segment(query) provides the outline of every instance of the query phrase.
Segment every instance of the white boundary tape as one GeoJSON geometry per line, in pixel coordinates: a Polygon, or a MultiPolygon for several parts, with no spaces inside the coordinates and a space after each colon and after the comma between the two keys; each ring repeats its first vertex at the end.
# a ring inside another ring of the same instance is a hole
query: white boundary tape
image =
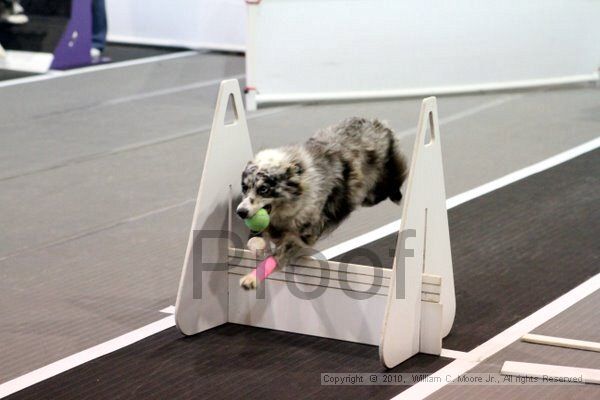
{"type": "MultiPolygon", "coordinates": [[[[548,320],[600,288],[600,274],[599,274],[559,298],[470,352],[466,353],[443,349],[443,355],[457,359],[431,376],[441,376],[444,382],[446,375],[457,376],[467,371],[484,359],[505,347],[544,322],[548,320]]],[[[120,349],[174,326],[174,319],[172,315],[101,344],[97,345],[11,380],[0,385],[0,398],[2,398],[73,368],[92,360],[120,349]]],[[[454,207],[467,201],[567,161],[592,150],[600,146],[600,137],[545,160],[463,193],[447,200],[448,208],[454,207]]],[[[321,253],[330,258],[383,237],[398,230],[399,220],[385,226],[326,250],[321,253]]],[[[441,388],[444,384],[426,383],[422,382],[413,386],[394,398],[394,400],[422,398],[441,388]]],[[[170,307],[160,310],[165,313],[170,312],[170,307]]]]}
{"type": "Polygon", "coordinates": [[[45,74],[28,77],[14,79],[0,82],[0,88],[36,82],[71,76],[94,72],[132,66],[181,58],[201,54],[196,51],[183,51],[174,53],[138,59],[126,61],[95,65],[64,71],[51,71],[45,74]]]}
{"type": "Polygon", "coordinates": [[[171,305],[167,307],[159,311],[159,312],[167,314],[174,314],[175,312],[175,306],[173,305],[171,305]]]}
{"type": "Polygon", "coordinates": [[[100,106],[113,106],[133,101],[137,101],[162,96],[193,90],[210,86],[217,85],[225,79],[241,79],[245,77],[245,74],[238,74],[225,78],[217,78],[184,85],[171,87],[170,88],[141,93],[133,95],[120,97],[103,102],[100,106]]]}

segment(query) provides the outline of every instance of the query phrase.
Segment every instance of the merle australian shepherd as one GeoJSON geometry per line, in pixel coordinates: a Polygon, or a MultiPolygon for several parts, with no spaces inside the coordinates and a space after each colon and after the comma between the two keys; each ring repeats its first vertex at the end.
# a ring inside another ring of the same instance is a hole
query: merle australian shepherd
{"type": "MultiPolygon", "coordinates": [[[[406,160],[400,152],[398,140],[391,129],[380,121],[360,118],[350,118],[319,131],[306,142],[302,144],[260,151],[253,160],[248,163],[242,175],[242,188],[243,198],[236,211],[241,218],[250,218],[262,207],[270,213],[270,225],[263,233],[265,239],[275,244],[273,255],[277,261],[279,268],[283,267],[304,247],[312,247],[321,236],[333,230],[354,210],[360,206],[372,206],[388,198],[398,204],[402,197],[400,188],[407,174],[406,160]]],[[[255,289],[257,282],[255,274],[249,274],[240,280],[241,286],[247,289],[255,289]]]]}

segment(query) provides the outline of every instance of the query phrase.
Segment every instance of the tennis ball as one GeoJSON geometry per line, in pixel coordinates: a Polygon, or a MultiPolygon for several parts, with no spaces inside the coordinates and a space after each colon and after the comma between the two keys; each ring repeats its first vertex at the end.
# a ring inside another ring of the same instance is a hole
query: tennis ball
{"type": "Polygon", "coordinates": [[[245,219],[244,221],[246,225],[250,229],[255,232],[260,232],[267,228],[270,222],[270,218],[268,213],[264,208],[259,210],[250,218],[245,219]]]}

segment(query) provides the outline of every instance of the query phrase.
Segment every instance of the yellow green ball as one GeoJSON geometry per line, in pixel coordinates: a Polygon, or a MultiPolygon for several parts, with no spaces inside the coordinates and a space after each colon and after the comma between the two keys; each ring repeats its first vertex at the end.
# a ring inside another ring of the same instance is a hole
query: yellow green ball
{"type": "Polygon", "coordinates": [[[264,208],[259,210],[250,218],[244,220],[246,226],[254,232],[261,232],[267,228],[270,222],[270,217],[267,211],[264,208]]]}

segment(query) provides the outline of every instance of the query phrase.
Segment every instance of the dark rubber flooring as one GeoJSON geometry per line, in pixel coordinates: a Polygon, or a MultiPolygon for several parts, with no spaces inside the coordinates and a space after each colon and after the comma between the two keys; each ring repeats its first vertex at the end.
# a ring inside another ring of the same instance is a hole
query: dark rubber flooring
{"type": "MultiPolygon", "coordinates": [[[[600,151],[596,150],[566,163],[456,207],[449,212],[457,297],[457,314],[453,331],[444,341],[445,349],[470,350],[600,271],[599,250],[600,224],[600,151]]],[[[356,398],[388,399],[404,389],[400,386],[320,386],[320,375],[325,372],[382,372],[376,347],[228,324],[192,337],[184,337],[173,328],[33,386],[13,395],[10,399],[218,399],[241,398],[245,399],[356,398]]],[[[448,363],[448,359],[417,355],[391,372],[433,372],[448,363]]],[[[393,235],[366,246],[384,257],[395,242],[393,235]]]]}

